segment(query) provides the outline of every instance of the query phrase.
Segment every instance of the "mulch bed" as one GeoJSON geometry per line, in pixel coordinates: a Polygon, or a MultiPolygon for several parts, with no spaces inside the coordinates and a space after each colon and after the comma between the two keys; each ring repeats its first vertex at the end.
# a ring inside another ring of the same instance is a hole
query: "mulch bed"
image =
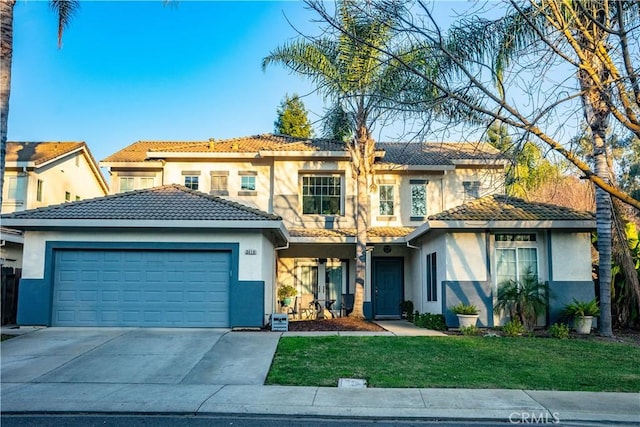
{"type": "Polygon", "coordinates": [[[385,329],[374,323],[364,320],[356,319],[348,317],[337,318],[320,320],[299,320],[289,322],[289,331],[294,331],[298,332],[305,331],[369,331],[374,332],[385,331],[385,329]]]}

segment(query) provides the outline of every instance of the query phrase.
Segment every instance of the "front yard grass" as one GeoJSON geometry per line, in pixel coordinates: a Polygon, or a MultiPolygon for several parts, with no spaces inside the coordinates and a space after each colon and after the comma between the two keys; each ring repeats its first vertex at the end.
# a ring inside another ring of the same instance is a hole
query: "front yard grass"
{"type": "Polygon", "coordinates": [[[493,388],[516,389],[640,392],[640,347],[628,344],[577,339],[565,340],[538,338],[446,337],[332,337],[281,337],[266,383],[270,384],[303,386],[336,386],[339,378],[366,378],[369,387],[388,388],[493,388]]]}

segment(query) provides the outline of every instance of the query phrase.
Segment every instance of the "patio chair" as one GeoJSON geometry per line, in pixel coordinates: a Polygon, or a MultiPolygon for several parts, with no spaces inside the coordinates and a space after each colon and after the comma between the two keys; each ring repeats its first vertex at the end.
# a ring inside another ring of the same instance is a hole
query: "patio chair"
{"type": "Polygon", "coordinates": [[[342,294],[341,297],[341,317],[345,317],[349,315],[353,310],[354,300],[354,294],[342,294]]]}
{"type": "Polygon", "coordinates": [[[304,294],[295,297],[295,301],[292,307],[289,308],[287,313],[295,318],[302,319],[311,319],[315,318],[316,311],[314,303],[314,294],[304,294]]]}

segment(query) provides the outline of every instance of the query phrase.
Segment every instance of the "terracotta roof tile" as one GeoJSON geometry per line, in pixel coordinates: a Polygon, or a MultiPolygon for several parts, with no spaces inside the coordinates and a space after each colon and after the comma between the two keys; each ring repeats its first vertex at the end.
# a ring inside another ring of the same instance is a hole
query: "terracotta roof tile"
{"type": "Polygon", "coordinates": [[[550,220],[565,220],[570,221],[593,220],[594,216],[591,212],[580,211],[555,205],[533,202],[527,202],[520,199],[502,195],[490,195],[428,217],[429,220],[453,221],[488,221],[493,220],[497,221],[550,220]]]}
{"type": "Polygon", "coordinates": [[[182,220],[186,221],[197,220],[233,220],[237,221],[280,220],[280,217],[221,198],[195,191],[179,185],[168,185],[153,188],[134,191],[24,211],[3,215],[2,219],[65,219],[116,220],[182,220]]]}
{"type": "Polygon", "coordinates": [[[435,142],[415,143],[388,143],[383,142],[376,144],[377,148],[385,151],[385,156],[377,162],[383,164],[416,165],[453,165],[455,160],[465,160],[496,161],[504,158],[500,152],[488,144],[484,143],[460,143],[456,142],[444,143],[435,142]]]}
{"type": "Polygon", "coordinates": [[[7,142],[6,162],[33,162],[37,165],[51,160],[82,147],[87,145],[83,142],[7,142]]]}
{"type": "Polygon", "coordinates": [[[256,153],[260,151],[344,151],[344,145],[338,142],[322,139],[302,139],[283,135],[264,134],[223,140],[199,141],[139,141],[130,145],[106,158],[102,162],[137,162],[149,159],[148,153],[153,159],[153,152],[198,153],[256,153]]]}
{"type": "MultiPolygon", "coordinates": [[[[198,141],[139,141],[130,145],[106,158],[102,162],[139,162],[153,159],[153,152],[196,153],[257,153],[261,151],[345,151],[344,143],[323,139],[302,139],[283,135],[263,134],[224,140],[198,141]]],[[[386,152],[385,156],[376,162],[384,164],[431,165],[453,165],[453,160],[485,160],[492,161],[503,158],[501,154],[488,144],[452,143],[385,143],[381,142],[376,144],[377,148],[386,152]]]]}

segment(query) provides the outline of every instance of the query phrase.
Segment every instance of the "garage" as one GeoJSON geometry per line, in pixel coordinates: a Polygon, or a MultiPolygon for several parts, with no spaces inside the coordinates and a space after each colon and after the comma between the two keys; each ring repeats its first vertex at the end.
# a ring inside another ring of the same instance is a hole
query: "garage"
{"type": "Polygon", "coordinates": [[[223,251],[76,250],[56,250],[55,254],[54,291],[52,313],[52,326],[120,326],[143,327],[229,327],[229,281],[230,253],[223,251]]]}
{"type": "Polygon", "coordinates": [[[2,215],[3,224],[24,232],[24,251],[23,268],[19,291],[17,324],[69,327],[257,328],[264,326],[275,307],[275,280],[276,248],[287,246],[289,236],[280,217],[245,205],[195,191],[179,185],[163,186],[2,215]]]}

